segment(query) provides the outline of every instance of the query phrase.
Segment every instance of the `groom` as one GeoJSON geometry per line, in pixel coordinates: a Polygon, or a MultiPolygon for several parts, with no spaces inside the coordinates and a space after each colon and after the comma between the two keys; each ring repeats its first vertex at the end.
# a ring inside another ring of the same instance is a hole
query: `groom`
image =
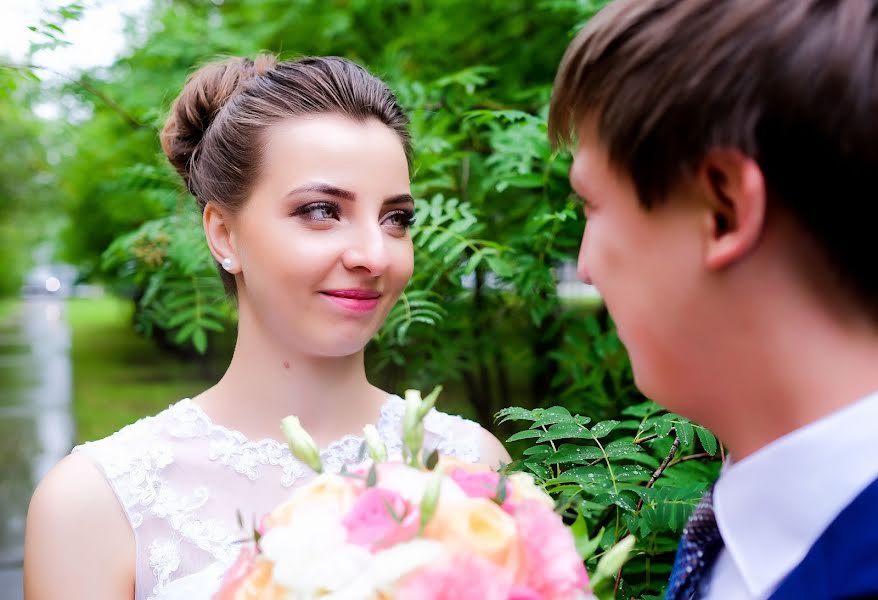
{"type": "Polygon", "coordinates": [[[579,258],[579,276],[599,288],[628,350],[638,386],[647,396],[715,431],[730,450],[731,459],[685,529],[667,598],[760,599],[878,598],[878,208],[878,2],[874,0],[616,0],[590,21],[569,47],[556,77],[548,128],[553,139],[575,146],[570,180],[588,215],[579,258]]]}

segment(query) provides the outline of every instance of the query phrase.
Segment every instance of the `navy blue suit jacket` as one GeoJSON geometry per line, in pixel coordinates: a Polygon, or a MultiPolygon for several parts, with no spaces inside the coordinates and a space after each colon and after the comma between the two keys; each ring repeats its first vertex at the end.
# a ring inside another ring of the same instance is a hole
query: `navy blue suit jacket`
{"type": "Polygon", "coordinates": [[[769,600],[781,600],[878,599],[878,480],[875,480],[843,510],[817,540],[801,563],[783,581],[769,600]]]}

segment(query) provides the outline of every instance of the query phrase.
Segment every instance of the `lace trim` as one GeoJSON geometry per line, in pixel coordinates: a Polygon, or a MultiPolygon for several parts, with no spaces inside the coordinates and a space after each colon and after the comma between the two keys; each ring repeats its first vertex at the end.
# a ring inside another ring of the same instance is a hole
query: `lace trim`
{"type": "MultiPolygon", "coordinates": [[[[183,399],[158,415],[139,420],[106,439],[76,447],[74,451],[86,451],[100,467],[126,513],[136,536],[146,517],[166,523],[168,532],[151,540],[143,540],[145,556],[137,557],[148,564],[154,578],[148,600],[159,598],[172,577],[180,568],[184,545],[201,549],[222,565],[230,565],[237,553],[235,534],[227,523],[211,519],[198,519],[198,512],[212,497],[209,490],[202,486],[193,487],[190,494],[181,494],[162,478],[163,471],[174,463],[174,443],[168,439],[205,439],[208,444],[208,460],[216,461],[251,480],[260,479],[266,466],[281,468],[281,485],[288,488],[312,471],[293,457],[285,444],[273,439],[250,441],[240,432],[213,423],[200,407],[189,399],[183,399]]],[[[433,410],[425,419],[425,445],[468,462],[479,461],[479,425],[470,421],[433,410]]],[[[390,459],[400,459],[402,455],[401,429],[405,410],[405,402],[399,396],[389,396],[380,411],[376,428],[386,445],[390,459]]],[[[358,463],[363,437],[348,435],[327,446],[321,453],[325,471],[338,473],[344,466],[358,463]]]]}
{"type": "MultiPolygon", "coordinates": [[[[279,466],[282,470],[281,485],[291,488],[297,481],[312,471],[291,455],[286,445],[272,438],[251,441],[242,432],[214,423],[200,407],[189,399],[184,399],[168,409],[176,421],[169,431],[174,436],[180,438],[205,438],[209,440],[209,459],[217,461],[254,481],[260,477],[264,466],[279,466]]],[[[426,441],[442,453],[456,456],[464,461],[477,462],[479,457],[478,425],[460,417],[439,412],[434,409],[425,418],[425,432],[431,434],[426,441]]],[[[391,394],[381,407],[376,428],[388,449],[390,459],[402,459],[401,427],[405,411],[405,404],[402,398],[391,394]]],[[[355,435],[346,435],[319,452],[326,472],[337,473],[345,466],[350,466],[359,462],[363,437],[355,435]]]]}

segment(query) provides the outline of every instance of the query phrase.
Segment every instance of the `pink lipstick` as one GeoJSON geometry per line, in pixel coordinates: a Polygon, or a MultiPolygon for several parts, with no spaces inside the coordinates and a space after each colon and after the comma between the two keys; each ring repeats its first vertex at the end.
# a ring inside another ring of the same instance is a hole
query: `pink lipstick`
{"type": "Polygon", "coordinates": [[[325,297],[337,306],[349,311],[359,313],[365,313],[373,311],[378,305],[381,296],[380,292],[366,289],[336,289],[334,290],[324,290],[319,292],[325,297]]]}

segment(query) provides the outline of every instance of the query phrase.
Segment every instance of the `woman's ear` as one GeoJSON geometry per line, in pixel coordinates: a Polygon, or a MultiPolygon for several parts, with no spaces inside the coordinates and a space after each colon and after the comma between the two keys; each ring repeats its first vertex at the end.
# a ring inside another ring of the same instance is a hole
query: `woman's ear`
{"type": "Polygon", "coordinates": [[[701,188],[700,196],[706,199],[704,228],[705,236],[705,262],[707,267],[714,270],[726,268],[744,257],[755,248],[762,233],[766,215],[767,202],[764,178],[761,169],[756,161],[736,150],[713,149],[707,153],[696,176],[696,185],[701,188]]]}
{"type": "Polygon", "coordinates": [[[227,212],[213,202],[208,202],[203,211],[203,225],[209,248],[216,261],[222,265],[225,270],[233,274],[241,271],[236,249],[234,232],[231,226],[231,217],[227,212]]]}

